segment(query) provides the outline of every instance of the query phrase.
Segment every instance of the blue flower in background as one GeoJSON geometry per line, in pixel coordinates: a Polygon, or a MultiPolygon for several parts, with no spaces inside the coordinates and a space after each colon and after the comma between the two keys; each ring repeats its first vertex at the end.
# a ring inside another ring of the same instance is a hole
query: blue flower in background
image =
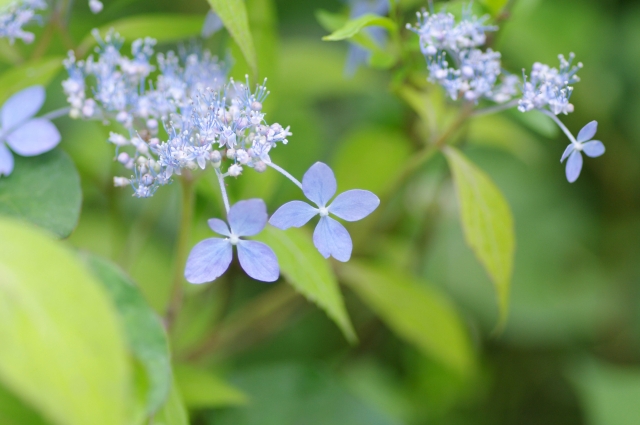
{"type": "MultiPolygon", "coordinates": [[[[352,6],[350,14],[350,19],[354,19],[369,13],[379,15],[386,15],[389,10],[389,0],[350,0],[349,2],[352,6]]],[[[349,47],[345,69],[346,75],[353,76],[357,70],[359,66],[367,61],[371,55],[371,52],[364,48],[353,43],[349,43],[349,47]]],[[[386,39],[385,29],[377,27],[368,27],[363,30],[379,45],[383,45],[386,39]]]]}
{"type": "Polygon", "coordinates": [[[579,177],[583,163],[581,152],[583,152],[590,157],[598,157],[605,153],[605,148],[602,142],[597,140],[591,140],[597,131],[597,121],[592,121],[583,127],[580,131],[575,141],[568,145],[561,158],[561,163],[568,157],[566,168],[566,175],[568,182],[573,183],[579,177]]]}
{"type": "Polygon", "coordinates": [[[7,145],[16,153],[22,156],[36,156],[53,149],[61,140],[60,134],[55,126],[46,118],[32,118],[42,106],[45,100],[45,89],[41,86],[32,86],[15,94],[7,100],[0,111],[0,175],[10,176],[14,166],[14,158],[7,145]]]}
{"type": "Polygon", "coordinates": [[[332,256],[343,263],[349,260],[352,250],[352,242],[349,234],[342,224],[330,217],[329,213],[347,221],[357,221],[367,216],[376,209],[380,202],[379,198],[370,191],[362,190],[349,190],[338,195],[328,207],[327,203],[336,193],[337,184],[333,171],[325,163],[317,162],[303,176],[302,189],[306,197],[316,204],[318,209],[302,201],[292,201],[283,205],[274,213],[269,221],[272,225],[283,230],[292,227],[301,227],[317,214],[321,216],[314,232],[313,239],[315,246],[325,258],[332,256]]]}
{"type": "Polygon", "coordinates": [[[241,236],[253,236],[259,233],[265,227],[268,217],[265,202],[259,198],[236,202],[227,213],[229,226],[222,220],[214,218],[208,221],[209,226],[214,232],[227,237],[205,239],[194,246],[188,257],[185,272],[185,277],[188,282],[198,284],[213,281],[227,270],[231,262],[233,254],[232,245],[237,246],[239,263],[246,273],[254,279],[271,283],[279,278],[279,268],[276,255],[266,244],[260,242],[240,239],[241,236]]]}

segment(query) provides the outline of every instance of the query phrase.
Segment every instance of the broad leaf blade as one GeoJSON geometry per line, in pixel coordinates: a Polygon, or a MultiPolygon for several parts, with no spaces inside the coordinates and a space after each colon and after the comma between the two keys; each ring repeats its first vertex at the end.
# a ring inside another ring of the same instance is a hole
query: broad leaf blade
{"type": "Polygon", "coordinates": [[[500,317],[499,326],[504,325],[508,314],[510,284],[513,266],[515,246],[514,224],[512,214],[506,199],[487,175],[473,164],[460,152],[454,148],[448,146],[444,152],[452,171],[458,198],[461,219],[466,241],[487,271],[493,281],[497,295],[500,317]]]}
{"type": "Polygon", "coordinates": [[[239,47],[254,75],[257,76],[257,58],[252,36],[249,28],[247,11],[243,0],[209,0],[209,3],[214,11],[218,14],[227,29],[239,47]]]}
{"type": "Polygon", "coordinates": [[[5,101],[14,94],[28,87],[35,85],[41,85],[46,87],[62,68],[62,63],[63,57],[58,56],[39,59],[17,66],[15,66],[0,75],[0,105],[4,104],[5,101]]]}
{"type": "MultiPolygon", "coordinates": [[[[192,37],[199,36],[204,21],[204,17],[200,15],[196,15],[154,14],[155,15],[140,15],[121,19],[102,26],[98,29],[101,35],[104,35],[108,30],[112,28],[129,42],[139,38],[150,37],[155,39],[160,43],[172,42],[192,37]]],[[[97,42],[92,34],[87,34],[77,49],[79,56],[84,56],[97,42]]]]}
{"type": "Polygon", "coordinates": [[[186,365],[179,365],[174,370],[176,383],[179,388],[185,405],[191,409],[217,408],[222,407],[243,405],[247,403],[248,399],[244,393],[230,385],[206,369],[198,368],[186,365]]]}
{"type": "Polygon", "coordinates": [[[361,298],[398,336],[413,344],[427,356],[434,358],[450,368],[463,375],[468,373],[473,369],[474,359],[470,338],[461,318],[449,300],[434,287],[422,281],[418,281],[399,270],[380,267],[354,261],[340,265],[340,275],[344,280],[361,298]]]}
{"type": "Polygon", "coordinates": [[[156,412],[168,397],[172,379],[169,348],[165,332],[160,319],[147,303],[138,289],[129,278],[117,267],[108,261],[96,256],[88,256],[86,260],[96,278],[100,281],[111,298],[119,313],[125,332],[128,344],[134,355],[145,371],[150,388],[146,396],[146,407],[148,413],[156,412]]]}
{"type": "Polygon", "coordinates": [[[300,229],[293,228],[286,231],[279,230],[271,226],[267,226],[260,236],[261,240],[269,245],[277,255],[281,271],[287,281],[300,293],[323,309],[328,315],[340,328],[348,341],[355,342],[357,338],[344,304],[337,280],[330,266],[329,262],[320,255],[313,244],[310,236],[300,229]]]}
{"type": "Polygon", "coordinates": [[[153,424],[156,425],[189,425],[188,413],[183,401],[178,387],[174,382],[168,399],[156,416],[154,417],[153,424]]]}
{"type": "Polygon", "coordinates": [[[498,15],[506,5],[507,4],[509,0],[480,0],[480,3],[484,5],[494,16],[498,15]]]}
{"type": "Polygon", "coordinates": [[[128,422],[127,416],[130,411],[130,371],[124,341],[114,309],[104,291],[77,259],[60,244],[31,226],[9,219],[0,219],[0,336],[2,347],[0,354],[0,379],[8,389],[27,402],[56,425],[122,425],[128,422]]]}
{"type": "Polygon", "coordinates": [[[337,41],[351,38],[360,32],[364,28],[370,26],[380,26],[392,31],[396,31],[397,29],[395,22],[388,18],[372,14],[366,14],[357,18],[349,20],[341,27],[328,36],[324,36],[322,39],[326,41],[337,41]]]}
{"type": "Polygon", "coordinates": [[[0,178],[0,215],[17,217],[31,222],[52,232],[61,238],[69,236],[77,224],[80,212],[82,200],[82,195],[79,176],[73,163],[66,153],[59,148],[39,156],[26,158],[14,154],[15,168],[10,176],[0,178]]]}

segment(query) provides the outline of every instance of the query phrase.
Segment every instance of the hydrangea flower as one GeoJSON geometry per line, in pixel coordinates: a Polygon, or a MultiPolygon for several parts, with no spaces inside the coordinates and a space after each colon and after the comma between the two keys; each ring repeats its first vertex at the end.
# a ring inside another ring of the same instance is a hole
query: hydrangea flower
{"type": "Polygon", "coordinates": [[[41,17],[37,15],[37,11],[47,9],[47,3],[42,0],[23,0],[11,2],[5,7],[0,6],[0,38],[7,38],[12,45],[16,39],[20,39],[26,43],[31,43],[35,38],[34,34],[23,29],[24,26],[32,22],[41,22],[41,17]]]}
{"type": "Polygon", "coordinates": [[[185,272],[185,277],[188,282],[198,284],[213,281],[224,273],[228,268],[232,259],[233,245],[237,247],[239,263],[246,273],[254,279],[271,283],[279,278],[279,268],[276,256],[272,249],[262,242],[240,239],[243,236],[253,236],[259,233],[265,227],[268,217],[265,202],[259,198],[236,202],[227,213],[229,226],[222,220],[213,218],[208,221],[209,226],[214,232],[227,237],[205,239],[194,246],[188,257],[185,272]]]}
{"type": "Polygon", "coordinates": [[[15,94],[7,100],[0,111],[0,175],[9,176],[13,170],[14,162],[12,154],[7,145],[16,153],[22,156],[36,156],[53,149],[61,140],[60,134],[55,126],[48,120],[44,118],[32,118],[42,106],[45,100],[45,89],[41,86],[32,86],[15,94]]]}
{"type": "Polygon", "coordinates": [[[583,164],[582,151],[589,157],[598,157],[605,153],[605,148],[602,142],[597,140],[592,140],[597,130],[597,121],[592,121],[583,127],[578,134],[576,140],[567,146],[561,158],[561,163],[568,157],[566,168],[566,175],[568,182],[573,183],[579,176],[583,164]]]}
{"type": "Polygon", "coordinates": [[[325,163],[317,162],[303,176],[302,189],[306,197],[317,205],[317,208],[301,201],[292,201],[283,205],[274,213],[269,221],[272,225],[283,230],[292,227],[301,227],[317,214],[321,217],[314,232],[313,239],[315,246],[326,259],[331,256],[340,261],[345,262],[349,260],[352,252],[352,242],[349,234],[343,225],[329,216],[330,213],[346,221],[357,221],[367,216],[376,209],[380,202],[379,198],[370,191],[362,190],[349,190],[338,195],[331,204],[327,205],[336,192],[337,184],[333,171],[325,163]]]}

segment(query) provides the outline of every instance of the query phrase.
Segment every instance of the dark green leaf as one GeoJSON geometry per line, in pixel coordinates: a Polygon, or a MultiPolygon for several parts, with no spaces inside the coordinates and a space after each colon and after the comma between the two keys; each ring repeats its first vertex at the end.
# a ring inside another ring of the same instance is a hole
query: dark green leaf
{"type": "Polygon", "coordinates": [[[500,191],[486,174],[472,163],[460,152],[454,148],[448,146],[444,151],[452,171],[457,191],[461,219],[466,241],[485,268],[494,282],[500,314],[499,326],[504,325],[508,314],[510,284],[513,266],[515,246],[514,226],[512,213],[506,200],[500,191]]]}
{"type": "Polygon", "coordinates": [[[59,148],[39,156],[26,158],[14,154],[15,166],[11,175],[7,177],[0,177],[0,215],[12,216],[29,221],[51,231],[60,237],[66,237],[71,234],[77,223],[80,212],[82,197],[79,177],[72,160],[59,148]]]}
{"type": "Polygon", "coordinates": [[[213,10],[216,12],[242,52],[249,66],[253,72],[257,77],[257,57],[248,21],[247,11],[243,0],[208,0],[213,10]]]}
{"type": "Polygon", "coordinates": [[[106,260],[96,256],[87,256],[86,260],[96,277],[103,285],[117,309],[124,327],[129,347],[145,371],[150,388],[146,397],[146,406],[149,413],[155,413],[167,398],[171,387],[171,369],[169,348],[165,332],[159,317],[149,306],[133,282],[116,266],[106,260]]]}
{"type": "Polygon", "coordinates": [[[27,402],[52,422],[59,425],[125,425],[130,410],[130,369],[124,340],[115,310],[103,288],[67,249],[44,233],[29,225],[3,217],[0,222],[0,338],[2,345],[0,352],[0,381],[11,391],[27,402]]]}
{"type": "Polygon", "coordinates": [[[401,270],[385,268],[368,264],[351,261],[340,266],[340,274],[344,280],[363,300],[398,336],[415,345],[426,355],[432,357],[461,374],[467,374],[472,370],[474,362],[471,340],[459,315],[447,297],[431,285],[407,275],[401,270]]]}
{"type": "Polygon", "coordinates": [[[275,228],[271,226],[267,226],[260,236],[261,240],[269,245],[277,255],[281,271],[287,281],[300,293],[323,309],[328,315],[340,328],[349,342],[355,342],[357,338],[345,307],[338,283],[328,261],[319,254],[314,245],[310,236],[304,230],[294,228],[284,231],[275,228]]]}
{"type": "Polygon", "coordinates": [[[0,386],[0,423],[4,425],[47,425],[47,422],[35,411],[1,385],[0,386]]]}

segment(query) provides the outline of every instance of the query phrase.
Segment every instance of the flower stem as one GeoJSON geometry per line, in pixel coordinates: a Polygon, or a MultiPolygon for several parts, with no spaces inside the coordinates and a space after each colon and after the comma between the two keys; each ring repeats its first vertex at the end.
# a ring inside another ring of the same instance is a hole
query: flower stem
{"type": "Polygon", "coordinates": [[[173,324],[179,312],[183,298],[183,289],[184,277],[183,273],[187,257],[189,245],[189,237],[191,232],[192,220],[195,200],[194,179],[188,170],[182,174],[180,180],[182,191],[182,208],[175,258],[175,266],[170,300],[165,315],[166,328],[170,328],[173,324]]]}
{"type": "Polygon", "coordinates": [[[218,168],[216,168],[216,175],[217,175],[220,188],[226,212],[228,215],[230,208],[229,200],[228,198],[224,181],[224,177],[218,168]]]}
{"type": "Polygon", "coordinates": [[[285,170],[277,165],[271,162],[272,163],[267,163],[265,162],[267,166],[268,166],[274,169],[279,172],[286,177],[295,184],[301,189],[302,189],[302,183],[285,170]]]}
{"type": "Polygon", "coordinates": [[[545,109],[538,109],[539,111],[552,118],[554,121],[561,129],[567,136],[572,143],[577,145],[578,144],[579,144],[572,134],[564,124],[558,119],[556,115],[549,111],[545,109]]]}
{"type": "Polygon", "coordinates": [[[39,117],[37,118],[41,118],[49,120],[55,119],[66,115],[70,112],[70,107],[64,107],[52,111],[46,114],[39,117]]]}

